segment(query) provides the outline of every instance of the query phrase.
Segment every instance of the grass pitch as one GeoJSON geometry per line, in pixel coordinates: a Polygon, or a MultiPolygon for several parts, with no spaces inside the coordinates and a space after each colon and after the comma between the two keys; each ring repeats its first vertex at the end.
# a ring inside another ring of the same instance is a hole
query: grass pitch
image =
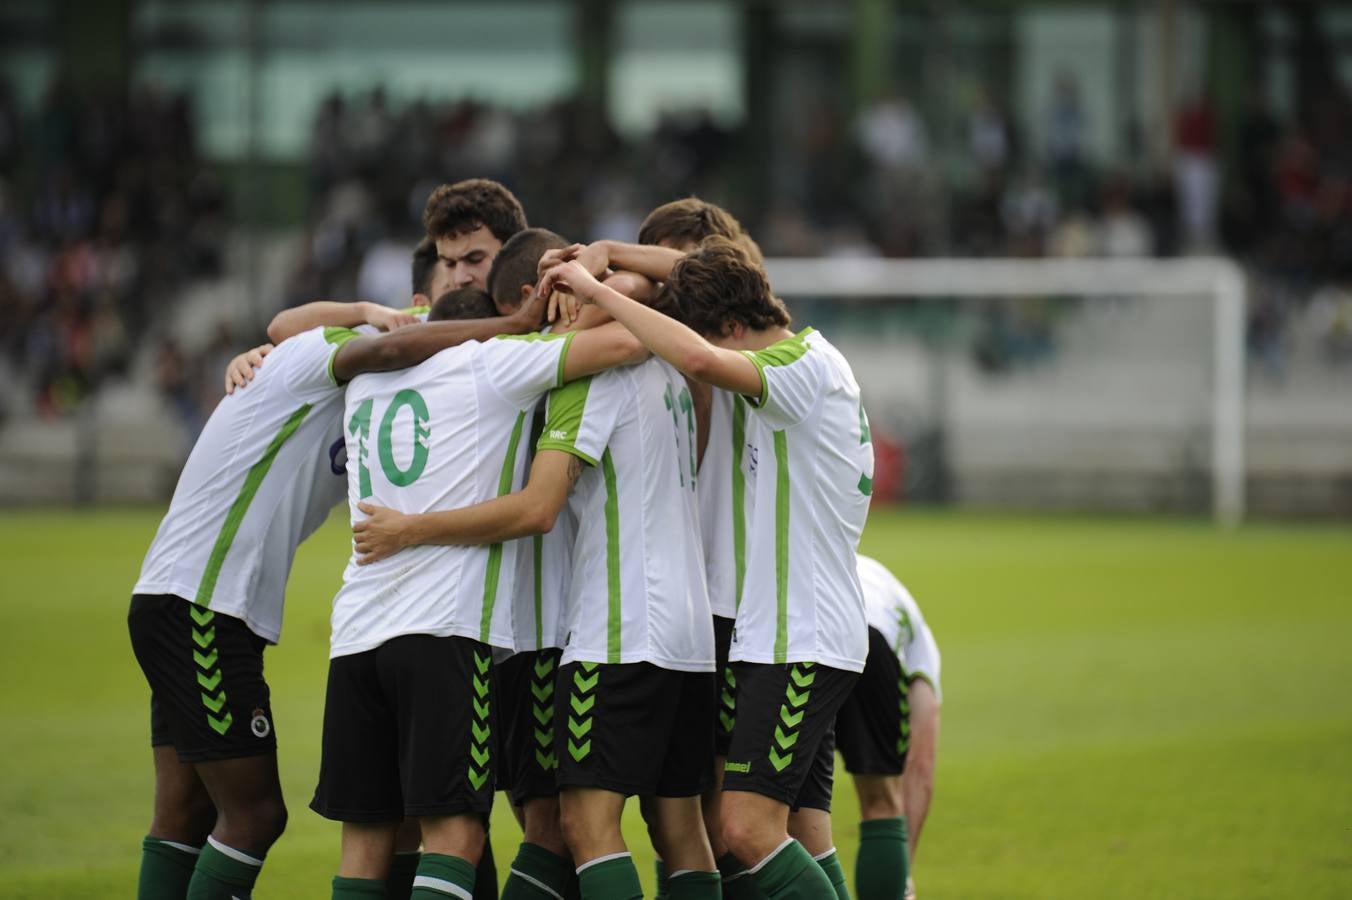
{"type": "MultiPolygon", "coordinates": [[[[1202,523],[1133,519],[986,517],[877,511],[871,520],[863,548],[893,567],[921,603],[943,649],[945,699],[936,798],[915,873],[922,898],[1346,898],[1352,888],[1352,528],[1254,525],[1228,535],[1202,523]]],[[[133,897],[139,845],[151,812],[147,690],[130,651],[124,622],[130,590],[160,513],[140,511],[6,512],[0,522],[4,588],[0,612],[0,897],[133,897]]],[[[306,809],[317,769],[330,603],[347,553],[345,523],[335,519],[301,549],[291,583],[284,642],[267,655],[283,777],[293,818],[259,881],[258,897],[325,897],[336,864],[338,828],[306,809]]],[[[856,806],[842,772],[836,803],[836,837],[848,872],[857,846],[856,806]]],[[[500,803],[492,829],[500,872],[513,855],[519,833],[500,803]]],[[[651,879],[651,853],[631,802],[631,843],[644,878],[651,879]]]]}

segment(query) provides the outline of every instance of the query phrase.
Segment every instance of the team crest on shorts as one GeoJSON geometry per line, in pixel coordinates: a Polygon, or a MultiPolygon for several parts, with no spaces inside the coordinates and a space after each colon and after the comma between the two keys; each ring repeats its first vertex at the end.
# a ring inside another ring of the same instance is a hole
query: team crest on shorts
{"type": "Polygon", "coordinates": [[[250,725],[252,733],[259,738],[265,738],[271,733],[271,724],[263,709],[257,707],[253,712],[250,725]]]}

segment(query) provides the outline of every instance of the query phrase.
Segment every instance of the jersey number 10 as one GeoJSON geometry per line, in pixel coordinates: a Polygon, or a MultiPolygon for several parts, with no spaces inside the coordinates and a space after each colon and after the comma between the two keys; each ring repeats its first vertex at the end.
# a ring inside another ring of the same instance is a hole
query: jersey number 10
{"type": "MultiPolygon", "coordinates": [[[[430,414],[424,399],[416,390],[404,389],[395,395],[381,419],[377,437],[377,453],[382,471],[390,484],[397,487],[405,487],[416,481],[424,471],[429,456],[430,414]],[[392,434],[398,411],[407,405],[413,413],[412,456],[407,468],[400,468],[394,457],[392,434]]],[[[370,427],[374,409],[374,399],[369,398],[360,404],[349,421],[347,428],[349,434],[357,437],[358,453],[349,455],[357,460],[360,498],[364,499],[372,495],[371,477],[368,463],[370,427]]]]}

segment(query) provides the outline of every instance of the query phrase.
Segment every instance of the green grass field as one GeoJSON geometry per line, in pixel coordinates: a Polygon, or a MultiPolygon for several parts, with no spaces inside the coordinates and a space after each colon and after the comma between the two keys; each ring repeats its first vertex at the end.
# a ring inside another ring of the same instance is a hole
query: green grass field
{"type": "MultiPolygon", "coordinates": [[[[874,513],[863,548],[892,566],[918,597],[943,649],[945,699],[936,801],[920,854],[916,880],[924,898],[1346,898],[1352,895],[1352,528],[1258,524],[1228,535],[1202,523],[1150,520],[874,513]]],[[[86,513],[5,511],[0,528],[5,587],[0,612],[0,897],[132,897],[141,837],[149,820],[151,777],[145,685],[130,652],[124,621],[130,590],[159,513],[139,510],[86,513]]],[[[292,824],[272,853],[256,894],[261,897],[326,897],[337,854],[338,828],[306,809],[317,769],[330,602],[346,555],[346,528],[336,519],[302,548],[292,580],[284,642],[267,657],[292,824]]],[[[840,781],[835,832],[848,872],[858,837],[849,782],[840,781]]],[[[512,857],[518,832],[500,805],[492,830],[500,869],[512,857]]],[[[647,878],[651,854],[635,816],[631,845],[647,878]]]]}

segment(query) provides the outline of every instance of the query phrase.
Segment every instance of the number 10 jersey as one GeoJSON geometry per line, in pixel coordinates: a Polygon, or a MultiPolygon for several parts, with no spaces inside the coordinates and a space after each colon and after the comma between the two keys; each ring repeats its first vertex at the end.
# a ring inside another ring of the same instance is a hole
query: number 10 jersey
{"type": "MultiPolygon", "coordinates": [[[[411,514],[468,507],[519,488],[525,468],[532,410],[545,392],[561,384],[566,354],[572,335],[531,335],[468,343],[438,353],[420,365],[397,372],[360,375],[348,385],[344,420],[351,521],[366,517],[356,506],[361,501],[411,514]]],[[[332,609],[331,658],[363,652],[403,634],[462,636],[503,648],[512,648],[512,602],[518,541],[476,546],[415,545],[365,567],[350,559],[332,609]]]]}

